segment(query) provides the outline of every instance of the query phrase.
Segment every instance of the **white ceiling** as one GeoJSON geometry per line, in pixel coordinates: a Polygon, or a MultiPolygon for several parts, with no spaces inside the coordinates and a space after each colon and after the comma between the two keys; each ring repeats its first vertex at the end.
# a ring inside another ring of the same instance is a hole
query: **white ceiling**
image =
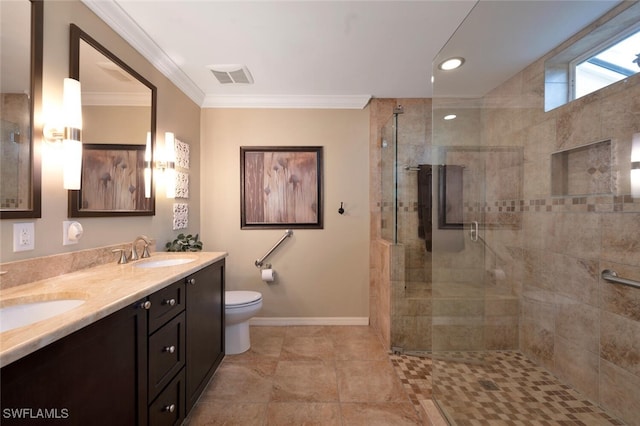
{"type": "Polygon", "coordinates": [[[436,74],[439,95],[456,96],[480,96],[517,72],[587,25],[617,4],[618,0],[529,1],[525,0],[498,1],[436,0],[410,1],[332,1],[96,0],[82,0],[96,13],[198,104],[204,107],[363,107],[370,98],[411,98],[432,97],[431,73],[432,62],[446,43],[451,39],[441,56],[463,56],[468,59],[461,71],[469,76],[447,87],[448,78],[436,74]],[[245,64],[252,73],[255,83],[250,85],[221,85],[206,67],[214,64],[245,64]],[[464,20],[464,25],[453,35],[464,20]]]}

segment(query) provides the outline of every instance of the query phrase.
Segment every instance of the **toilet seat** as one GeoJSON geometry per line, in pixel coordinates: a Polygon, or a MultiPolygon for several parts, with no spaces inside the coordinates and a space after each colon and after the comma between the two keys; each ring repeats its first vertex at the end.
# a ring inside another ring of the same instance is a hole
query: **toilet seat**
{"type": "Polygon", "coordinates": [[[240,308],[254,305],[262,301],[262,294],[258,292],[252,291],[225,291],[225,308],[229,309],[240,308]]]}

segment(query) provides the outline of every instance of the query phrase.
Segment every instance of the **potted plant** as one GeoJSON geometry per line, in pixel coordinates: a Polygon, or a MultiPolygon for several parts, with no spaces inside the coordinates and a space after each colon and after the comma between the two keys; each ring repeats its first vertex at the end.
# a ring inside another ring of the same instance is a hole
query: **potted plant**
{"type": "Polygon", "coordinates": [[[167,252],[188,252],[201,251],[203,246],[203,242],[199,240],[199,235],[197,234],[194,236],[190,234],[186,235],[181,233],[172,241],[166,243],[165,247],[167,252]]]}

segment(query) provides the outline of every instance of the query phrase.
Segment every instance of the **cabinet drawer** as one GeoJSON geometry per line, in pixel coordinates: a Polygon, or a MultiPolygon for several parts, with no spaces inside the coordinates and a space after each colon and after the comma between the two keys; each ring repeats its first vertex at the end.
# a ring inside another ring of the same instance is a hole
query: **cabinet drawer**
{"type": "Polygon", "coordinates": [[[183,312],[158,330],[149,337],[148,348],[148,383],[149,401],[153,400],[158,393],[162,390],[173,377],[185,364],[185,313],[183,312]]]}
{"type": "Polygon", "coordinates": [[[152,294],[149,298],[151,305],[148,315],[149,323],[149,333],[153,332],[185,308],[184,291],[184,283],[180,281],[152,294]]]}
{"type": "Polygon", "coordinates": [[[174,425],[180,425],[183,421],[185,417],[185,404],[184,368],[167,386],[153,402],[149,405],[148,413],[149,425],[157,426],[174,425]]]}

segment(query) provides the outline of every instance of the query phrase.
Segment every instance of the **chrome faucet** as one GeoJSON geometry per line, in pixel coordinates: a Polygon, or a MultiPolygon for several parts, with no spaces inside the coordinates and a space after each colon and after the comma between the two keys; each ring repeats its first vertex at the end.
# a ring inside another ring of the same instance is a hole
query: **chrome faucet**
{"type": "Polygon", "coordinates": [[[125,264],[129,261],[128,260],[125,253],[125,249],[119,248],[117,249],[113,249],[112,252],[115,253],[119,253],[119,258],[117,263],[120,264],[125,264]]]}
{"type": "Polygon", "coordinates": [[[137,251],[137,243],[143,240],[144,244],[143,252],[141,258],[147,258],[151,256],[148,250],[148,247],[151,242],[148,237],[144,236],[145,235],[140,235],[134,240],[132,244],[130,260],[138,260],[139,258],[137,251]]]}

